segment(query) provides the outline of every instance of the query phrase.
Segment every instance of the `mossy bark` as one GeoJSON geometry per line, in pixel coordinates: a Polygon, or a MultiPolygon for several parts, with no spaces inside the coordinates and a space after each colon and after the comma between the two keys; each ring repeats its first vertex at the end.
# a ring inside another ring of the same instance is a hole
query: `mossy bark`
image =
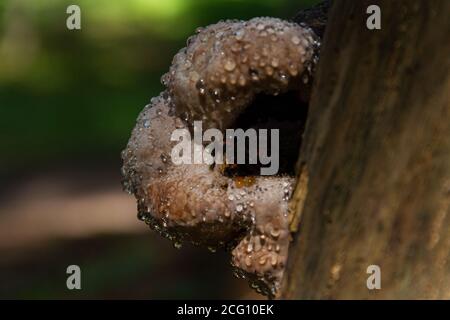
{"type": "Polygon", "coordinates": [[[324,39],[309,112],[309,117],[298,164],[300,180],[293,201],[295,209],[294,229],[298,228],[291,246],[283,297],[301,299],[346,298],[381,299],[450,298],[450,18],[450,0],[359,1],[344,0],[333,2],[324,39]],[[381,7],[381,30],[367,30],[366,25],[366,7],[375,3],[381,7]],[[365,284],[369,275],[366,271],[369,265],[378,265],[381,269],[381,290],[369,290],[365,284]]]}

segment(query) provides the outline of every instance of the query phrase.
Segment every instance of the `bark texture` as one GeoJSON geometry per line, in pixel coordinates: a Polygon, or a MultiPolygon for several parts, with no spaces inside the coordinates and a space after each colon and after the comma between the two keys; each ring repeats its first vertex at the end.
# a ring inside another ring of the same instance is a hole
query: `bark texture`
{"type": "Polygon", "coordinates": [[[359,1],[345,0],[333,2],[324,40],[310,107],[307,127],[298,165],[300,178],[293,201],[295,219],[293,229],[299,228],[291,246],[287,274],[284,285],[284,297],[300,299],[347,298],[406,299],[429,298],[450,298],[450,40],[450,0],[359,1]],[[366,25],[366,7],[375,3],[381,7],[381,30],[367,30],[366,25]],[[368,265],[378,265],[381,269],[381,290],[368,290],[366,285],[368,265]]]}

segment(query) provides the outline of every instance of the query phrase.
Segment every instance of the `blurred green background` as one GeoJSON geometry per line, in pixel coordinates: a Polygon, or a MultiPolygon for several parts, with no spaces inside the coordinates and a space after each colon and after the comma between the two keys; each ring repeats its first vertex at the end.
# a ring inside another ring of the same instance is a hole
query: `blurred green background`
{"type": "Polygon", "coordinates": [[[1,143],[0,174],[0,298],[226,298],[257,297],[241,282],[232,278],[226,255],[218,253],[215,260],[204,250],[189,248],[176,251],[169,242],[158,238],[138,222],[135,216],[134,199],[120,191],[120,152],[126,143],[139,111],[163,89],[159,79],[168,69],[175,53],[185,45],[185,40],[197,28],[225,19],[247,19],[258,16],[292,17],[296,12],[317,2],[312,0],[91,0],[74,1],[53,0],[0,0],[0,139],[1,143]],[[79,264],[83,271],[83,290],[74,293],[65,288],[65,268],[70,264],[79,264]],[[81,7],[81,30],[67,30],[66,25],[66,9],[72,3],[81,7]]]}

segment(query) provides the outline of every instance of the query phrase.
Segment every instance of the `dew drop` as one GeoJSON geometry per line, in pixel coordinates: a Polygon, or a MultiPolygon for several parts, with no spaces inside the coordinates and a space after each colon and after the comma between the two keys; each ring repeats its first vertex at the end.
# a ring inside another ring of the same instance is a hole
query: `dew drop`
{"type": "Polygon", "coordinates": [[[198,73],[196,72],[191,72],[190,75],[190,80],[196,83],[199,79],[200,77],[198,73]]]}
{"type": "Polygon", "coordinates": [[[146,217],[146,216],[145,212],[143,212],[139,211],[137,217],[139,220],[144,221],[145,221],[146,217]]]}
{"type": "Polygon", "coordinates": [[[250,71],[250,72],[252,80],[254,81],[258,81],[259,79],[257,72],[253,70],[250,71]]]}
{"type": "Polygon", "coordinates": [[[309,79],[309,78],[306,73],[302,78],[303,83],[306,84],[308,83],[309,79]]]}
{"type": "Polygon", "coordinates": [[[273,68],[269,66],[268,65],[265,69],[266,73],[268,76],[272,76],[274,72],[273,68]]]}
{"type": "Polygon", "coordinates": [[[198,89],[200,94],[203,95],[205,94],[205,81],[203,79],[199,79],[196,84],[196,88],[198,89]]]}
{"type": "MultiPolygon", "coordinates": [[[[229,80],[232,85],[235,85],[237,81],[235,74],[232,74],[229,76],[229,80]]],[[[231,96],[231,100],[233,100],[236,98],[233,96],[231,96]]]]}
{"type": "Polygon", "coordinates": [[[220,90],[218,89],[214,89],[213,92],[213,96],[215,97],[215,101],[218,103],[220,103],[220,90]]]}
{"type": "Polygon", "coordinates": [[[274,229],[272,229],[270,233],[272,237],[277,238],[280,236],[280,230],[274,229]]]}
{"type": "Polygon", "coordinates": [[[273,58],[271,62],[272,67],[276,68],[277,67],[279,66],[279,60],[277,58],[273,58]]]}
{"type": "Polygon", "coordinates": [[[300,38],[297,36],[293,36],[291,39],[292,43],[296,45],[300,44],[300,38]]]}
{"type": "Polygon", "coordinates": [[[298,74],[298,71],[295,65],[294,64],[290,64],[289,67],[289,71],[290,75],[295,76],[298,74]]]}
{"type": "Polygon", "coordinates": [[[232,60],[227,60],[224,65],[225,70],[228,71],[233,71],[235,69],[236,65],[236,63],[232,60]]]}
{"type": "Polygon", "coordinates": [[[238,52],[240,49],[240,45],[238,43],[234,42],[231,46],[232,53],[233,52],[238,52]]]}
{"type": "Polygon", "coordinates": [[[242,40],[245,34],[246,33],[242,30],[238,30],[235,34],[235,37],[237,41],[242,40]]]}
{"type": "Polygon", "coordinates": [[[271,258],[271,264],[274,268],[277,264],[277,256],[273,255],[271,258]]]}
{"type": "Polygon", "coordinates": [[[239,82],[238,82],[240,86],[245,86],[246,84],[246,80],[244,76],[242,75],[240,75],[239,80],[239,82]]]}
{"type": "Polygon", "coordinates": [[[180,249],[182,247],[182,243],[180,242],[176,242],[178,241],[174,242],[174,244],[173,244],[176,249],[180,249]]]}
{"type": "Polygon", "coordinates": [[[209,245],[208,249],[210,252],[215,253],[217,250],[217,248],[210,246],[209,245]]]}

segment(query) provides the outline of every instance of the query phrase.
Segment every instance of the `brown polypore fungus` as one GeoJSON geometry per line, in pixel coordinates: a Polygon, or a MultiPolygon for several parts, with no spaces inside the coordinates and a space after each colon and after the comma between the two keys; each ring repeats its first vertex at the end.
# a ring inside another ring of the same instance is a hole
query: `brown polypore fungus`
{"type": "Polygon", "coordinates": [[[199,30],[197,34],[189,39],[187,48],[182,49],[175,57],[169,72],[163,78],[166,90],[141,112],[127,147],[122,154],[124,187],[138,199],[139,217],[164,236],[174,241],[176,247],[184,240],[214,249],[223,248],[232,250],[232,263],[238,276],[247,277],[258,291],[272,297],[276,296],[282,279],[289,247],[288,200],[294,183],[292,159],[295,163],[304,123],[311,76],[317,59],[319,39],[311,29],[275,18],[256,18],[249,21],[224,21],[199,30]],[[289,169],[276,176],[260,176],[242,166],[197,164],[174,164],[171,159],[171,151],[176,142],[171,140],[171,134],[176,129],[192,130],[193,120],[203,120],[206,127],[224,129],[244,126],[255,128],[279,127],[283,137],[292,142],[281,148],[280,158],[284,157],[283,150],[291,149],[289,169]],[[278,110],[274,115],[263,115],[270,109],[278,110]],[[291,125],[292,117],[300,117],[291,125]]]}

